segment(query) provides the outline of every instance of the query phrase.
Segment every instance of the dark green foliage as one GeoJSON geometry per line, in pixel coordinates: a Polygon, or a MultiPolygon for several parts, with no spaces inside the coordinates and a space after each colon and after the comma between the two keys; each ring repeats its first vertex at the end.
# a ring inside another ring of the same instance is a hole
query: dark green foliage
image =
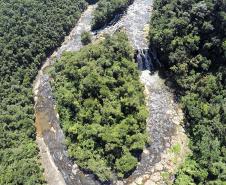
{"type": "Polygon", "coordinates": [[[163,0],[155,0],[154,5],[154,13],[152,17],[151,24],[150,38],[152,47],[156,48],[161,61],[169,70],[173,79],[176,83],[181,96],[181,102],[183,106],[187,121],[187,131],[191,139],[191,147],[193,154],[188,160],[179,172],[176,180],[176,184],[223,184],[226,180],[226,118],[225,120],[226,112],[226,51],[226,1],[224,0],[163,0]]]}
{"type": "Polygon", "coordinates": [[[91,43],[91,36],[90,32],[83,32],[81,36],[81,43],[82,41],[83,45],[87,45],[87,44],[91,43]]]}
{"type": "Polygon", "coordinates": [[[92,23],[92,28],[93,30],[98,29],[109,23],[116,15],[123,13],[130,4],[132,4],[133,0],[101,0],[98,2],[98,6],[96,9],[94,13],[94,17],[92,23]]]}
{"type": "Polygon", "coordinates": [[[146,119],[147,113],[145,105],[142,85],[139,82],[139,74],[136,65],[133,60],[133,52],[124,33],[118,32],[112,38],[108,37],[103,42],[93,45],[89,45],[78,52],[71,52],[65,53],[61,60],[57,62],[53,75],[55,79],[55,92],[62,125],[64,131],[66,136],[69,154],[81,168],[95,173],[101,181],[107,181],[112,178],[113,172],[117,173],[119,177],[123,177],[127,173],[134,169],[137,163],[137,157],[145,145],[146,141],[146,119]]]}
{"type": "Polygon", "coordinates": [[[86,4],[83,0],[48,0],[44,1],[32,0],[1,0],[0,3],[0,89],[0,184],[43,184],[44,180],[42,176],[43,173],[38,162],[38,150],[35,141],[34,115],[33,108],[32,83],[42,62],[45,58],[54,48],[60,44],[64,37],[75,23],[86,4]]]}
{"type": "Polygon", "coordinates": [[[95,4],[98,0],[86,0],[87,3],[91,4],[95,4]]]}

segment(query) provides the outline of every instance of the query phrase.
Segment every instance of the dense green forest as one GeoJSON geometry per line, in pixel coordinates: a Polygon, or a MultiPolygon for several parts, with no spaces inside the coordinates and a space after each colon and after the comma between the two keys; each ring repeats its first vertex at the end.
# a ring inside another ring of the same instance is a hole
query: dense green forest
{"type": "Polygon", "coordinates": [[[226,0],[154,0],[154,12],[151,20],[150,33],[150,37],[151,47],[156,48],[161,61],[165,66],[171,76],[169,77],[175,82],[186,117],[186,122],[185,126],[188,134],[191,140],[190,146],[192,150],[192,155],[188,157],[185,163],[176,176],[175,184],[179,185],[198,184],[208,184],[223,185],[226,181],[226,0]]]}
{"type": "MultiPolygon", "coordinates": [[[[139,73],[133,59],[134,53],[124,32],[120,31],[112,37],[106,36],[105,40],[91,45],[91,34],[87,32],[82,33],[82,42],[85,46],[80,52],[66,52],[51,72],[54,79],[53,86],[62,127],[66,137],[66,143],[70,157],[84,170],[95,174],[102,182],[111,180],[116,177],[123,178],[130,174],[136,166],[141,153],[147,141],[146,128],[146,119],[147,115],[142,86],[139,81],[139,73]]],[[[190,140],[190,147],[192,151],[176,174],[175,185],[197,184],[218,185],[225,185],[226,179],[226,0],[154,0],[153,13],[150,25],[150,47],[155,49],[161,62],[164,66],[164,72],[174,85],[185,114],[185,128],[190,140]]],[[[39,164],[38,149],[35,140],[35,136],[32,84],[42,63],[60,44],[76,22],[88,3],[98,3],[92,23],[92,30],[98,29],[108,24],[117,15],[126,10],[134,0],[0,0],[0,184],[19,184],[23,185],[44,184],[43,170],[39,164]]]]}
{"type": "Polygon", "coordinates": [[[95,11],[94,12],[94,17],[92,23],[92,29],[98,29],[104,26],[108,23],[117,15],[123,13],[129,5],[133,3],[134,0],[99,0],[98,5],[95,11]]]}
{"type": "Polygon", "coordinates": [[[50,54],[53,49],[60,44],[64,37],[69,31],[79,17],[81,12],[85,9],[86,5],[85,1],[81,0],[47,0],[43,1],[35,0],[0,0],[0,90],[0,184],[19,184],[23,185],[28,184],[43,184],[44,180],[42,176],[43,172],[38,162],[38,151],[35,142],[34,114],[33,109],[32,83],[42,62],[46,56],[50,54]]]}
{"type": "Polygon", "coordinates": [[[94,45],[88,45],[78,52],[68,52],[63,55],[60,61],[58,61],[52,73],[54,79],[55,94],[61,121],[62,127],[66,136],[66,142],[69,154],[82,169],[92,172],[97,175],[101,181],[107,181],[112,179],[115,173],[119,177],[123,177],[136,167],[138,161],[137,157],[140,155],[147,140],[146,131],[146,120],[147,114],[143,92],[143,87],[139,81],[139,73],[136,65],[133,60],[133,49],[130,47],[128,39],[124,32],[118,32],[112,37],[107,36],[105,40],[94,45]]]}

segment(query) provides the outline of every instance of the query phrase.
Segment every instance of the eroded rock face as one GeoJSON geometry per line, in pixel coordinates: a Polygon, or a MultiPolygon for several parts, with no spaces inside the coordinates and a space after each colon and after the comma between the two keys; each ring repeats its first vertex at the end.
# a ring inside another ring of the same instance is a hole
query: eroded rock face
{"type": "MultiPolygon", "coordinates": [[[[145,92],[149,114],[147,121],[147,129],[150,139],[149,146],[144,150],[140,163],[135,171],[129,178],[122,181],[117,181],[110,183],[119,185],[128,184],[164,184],[164,181],[170,180],[175,171],[176,167],[183,159],[184,153],[187,153],[187,139],[180,124],[183,118],[182,111],[174,100],[173,94],[166,86],[163,80],[159,77],[158,72],[151,76],[149,71],[143,71],[141,74],[141,81],[145,87],[145,92]],[[171,149],[173,145],[180,146],[181,150],[173,153],[171,149]],[[165,171],[170,175],[162,175],[165,171]]],[[[81,172],[76,164],[73,164],[71,160],[67,157],[67,152],[64,143],[64,136],[61,129],[50,84],[51,78],[44,71],[52,66],[57,58],[61,56],[64,51],[78,51],[82,46],[80,34],[84,31],[90,31],[91,27],[90,25],[92,17],[92,13],[97,5],[92,5],[84,12],[77,24],[60,48],[55,51],[51,57],[46,60],[35,81],[33,90],[34,94],[36,119],[37,138],[37,142],[40,149],[41,162],[45,170],[45,176],[49,185],[62,185],[66,184],[71,185],[95,185],[100,184],[92,175],[81,172]]],[[[112,25],[94,33],[94,40],[105,33],[112,34],[121,27],[124,27],[135,50],[148,48],[148,41],[145,36],[147,33],[147,26],[150,16],[152,0],[135,0],[128,10],[119,21],[112,25]]]]}

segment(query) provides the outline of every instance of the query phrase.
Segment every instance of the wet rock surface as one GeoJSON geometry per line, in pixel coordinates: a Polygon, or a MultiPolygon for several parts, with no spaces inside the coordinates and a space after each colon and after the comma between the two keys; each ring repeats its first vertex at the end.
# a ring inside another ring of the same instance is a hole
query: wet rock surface
{"type": "Polygon", "coordinates": [[[128,10],[124,13],[118,21],[103,29],[99,30],[98,30],[94,33],[97,34],[97,38],[99,35],[108,34],[112,34],[118,29],[122,27],[125,28],[126,31],[128,35],[128,37],[131,42],[134,49],[141,49],[148,48],[148,41],[147,36],[148,30],[144,28],[149,27],[148,23],[149,23],[152,7],[153,0],[135,0],[133,4],[129,6],[128,10]]]}
{"type": "Polygon", "coordinates": [[[187,137],[181,124],[183,121],[183,115],[182,111],[179,106],[174,100],[174,96],[170,89],[165,85],[165,81],[159,77],[158,72],[152,73],[147,70],[141,72],[141,76],[140,78],[145,87],[145,91],[147,106],[149,110],[149,116],[147,120],[147,131],[149,135],[149,145],[144,151],[142,155],[140,163],[129,179],[127,180],[127,184],[135,185],[138,184],[145,184],[149,185],[156,184],[166,184],[167,181],[172,181],[177,168],[183,161],[184,157],[186,156],[189,151],[187,146],[188,142],[187,137]]]}
{"type": "MultiPolygon", "coordinates": [[[[91,5],[83,14],[79,21],[64,42],[61,47],[56,50],[46,61],[40,71],[34,83],[33,91],[34,93],[36,120],[37,138],[37,142],[40,149],[41,162],[45,170],[45,176],[48,184],[53,185],[62,185],[66,184],[71,185],[96,185],[101,184],[90,174],[85,174],[68,158],[66,148],[64,144],[64,135],[60,125],[50,84],[51,79],[45,71],[55,63],[60,57],[64,51],[77,51],[82,48],[81,35],[82,31],[90,31],[91,27],[92,13],[97,5],[91,5]]],[[[115,181],[111,183],[119,185],[128,184],[163,184],[167,180],[162,177],[162,172],[166,171],[173,175],[177,165],[182,161],[187,146],[186,137],[180,124],[183,118],[181,110],[174,100],[173,93],[165,86],[164,81],[159,76],[157,72],[151,75],[149,71],[141,71],[141,81],[145,87],[145,92],[147,100],[147,106],[149,110],[149,116],[147,120],[147,129],[150,139],[149,145],[144,151],[140,162],[137,168],[130,177],[121,181],[115,181]],[[174,145],[180,145],[182,149],[175,156],[169,149],[174,145]],[[177,156],[178,160],[176,163],[174,159],[177,156]]],[[[145,49],[148,48],[148,42],[145,36],[148,31],[144,29],[148,24],[152,4],[152,0],[136,0],[121,17],[118,21],[113,23],[109,26],[100,30],[93,32],[94,40],[100,37],[105,33],[112,34],[119,28],[124,27],[135,50],[145,49]]]]}
{"type": "Polygon", "coordinates": [[[59,122],[58,115],[55,108],[55,104],[51,87],[50,82],[51,80],[49,75],[45,71],[54,64],[55,60],[60,58],[60,57],[64,51],[78,51],[82,46],[80,36],[83,31],[90,31],[90,23],[92,19],[92,13],[95,8],[95,5],[87,7],[89,8],[84,12],[79,21],[68,37],[66,37],[64,42],[61,47],[56,50],[46,61],[37,76],[33,86],[33,90],[35,103],[36,127],[37,137],[37,142],[40,150],[41,162],[45,170],[45,174],[44,174],[48,184],[53,185],[65,185],[63,184],[72,185],[93,185],[98,184],[91,175],[86,175],[81,172],[76,165],[73,165],[72,161],[68,157],[66,148],[64,144],[64,135],[59,122]]]}

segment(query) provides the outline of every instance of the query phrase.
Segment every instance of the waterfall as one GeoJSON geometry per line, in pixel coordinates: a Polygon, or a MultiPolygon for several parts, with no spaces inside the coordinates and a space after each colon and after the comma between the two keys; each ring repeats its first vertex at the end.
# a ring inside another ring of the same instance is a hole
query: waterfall
{"type": "Polygon", "coordinates": [[[138,69],[142,71],[143,69],[143,59],[142,59],[140,51],[138,50],[137,52],[136,61],[138,64],[138,69]]]}
{"type": "MultiPolygon", "coordinates": [[[[153,0],[136,0],[128,9],[127,13],[122,16],[118,22],[118,16],[108,27],[93,33],[94,37],[98,38],[105,34],[113,34],[118,28],[124,27],[131,43],[136,52],[134,58],[141,73],[141,80],[144,85],[147,98],[147,106],[150,112],[147,122],[147,133],[150,139],[149,145],[143,153],[141,159],[137,168],[129,178],[122,181],[109,183],[114,185],[131,184],[140,184],[141,180],[145,184],[156,184],[153,179],[161,179],[161,173],[172,169],[172,165],[173,158],[166,157],[161,159],[166,149],[173,145],[173,141],[177,144],[184,145],[187,143],[179,137],[180,140],[176,140],[176,135],[174,135],[175,121],[179,124],[183,117],[177,112],[180,110],[174,102],[172,95],[165,86],[164,80],[159,77],[158,72],[154,73],[162,66],[158,59],[155,49],[148,49],[148,39],[145,38],[144,28],[150,19],[150,10],[153,0]],[[174,136],[174,140],[171,141],[171,136],[174,136]]],[[[92,174],[82,172],[76,164],[74,164],[68,156],[64,141],[64,134],[60,127],[59,118],[54,105],[52,92],[50,84],[50,77],[45,73],[46,69],[54,64],[56,58],[58,59],[64,51],[77,51],[83,47],[80,36],[83,31],[89,31],[91,27],[92,13],[97,5],[92,5],[84,12],[79,21],[59,49],[48,59],[40,71],[34,84],[34,92],[36,120],[36,127],[41,129],[36,131],[42,135],[36,138],[39,146],[42,164],[45,169],[45,177],[49,185],[98,185],[102,184],[94,178],[92,174]]],[[[175,157],[170,154],[169,156],[175,157]]]]}
{"type": "Polygon", "coordinates": [[[161,67],[161,65],[157,58],[158,57],[154,57],[151,51],[152,50],[146,49],[138,49],[136,53],[136,57],[135,58],[136,62],[138,65],[138,69],[142,71],[147,70],[151,71],[152,72],[156,70],[157,68],[161,67]]]}

